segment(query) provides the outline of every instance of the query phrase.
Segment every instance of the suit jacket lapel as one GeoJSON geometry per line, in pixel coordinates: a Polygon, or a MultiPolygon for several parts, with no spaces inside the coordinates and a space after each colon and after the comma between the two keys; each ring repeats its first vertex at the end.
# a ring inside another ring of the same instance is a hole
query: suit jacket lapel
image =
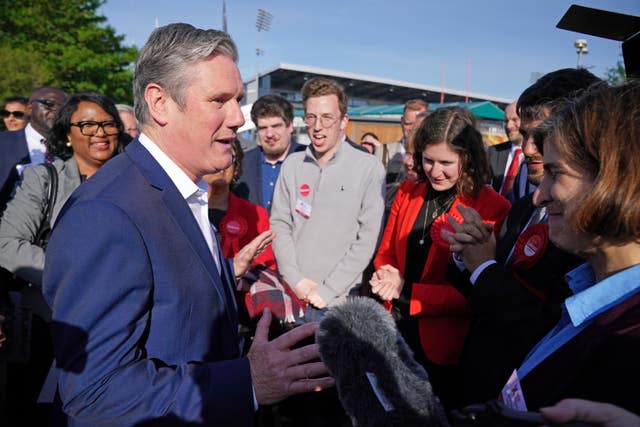
{"type": "MultiPolygon", "coordinates": [[[[177,225],[181,228],[211,279],[222,301],[226,301],[227,312],[230,317],[235,318],[235,303],[233,299],[229,300],[229,292],[224,288],[232,284],[225,284],[217,270],[215,262],[204,237],[187,203],[182,196],[167,174],[146,149],[136,140],[127,146],[126,152],[143,173],[152,186],[162,191],[162,198],[167,208],[177,225]]],[[[225,261],[221,254],[221,263],[225,261]]]]}

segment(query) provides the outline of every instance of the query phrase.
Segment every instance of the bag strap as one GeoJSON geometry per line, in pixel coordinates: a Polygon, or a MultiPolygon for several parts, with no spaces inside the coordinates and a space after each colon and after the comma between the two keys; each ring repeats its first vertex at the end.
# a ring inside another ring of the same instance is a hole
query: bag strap
{"type": "Polygon", "coordinates": [[[45,249],[48,239],[51,229],[51,222],[55,201],[57,197],[58,187],[58,174],[53,164],[49,163],[44,163],[48,173],[49,183],[46,207],[45,216],[41,222],[34,238],[34,242],[33,243],[45,249]]]}

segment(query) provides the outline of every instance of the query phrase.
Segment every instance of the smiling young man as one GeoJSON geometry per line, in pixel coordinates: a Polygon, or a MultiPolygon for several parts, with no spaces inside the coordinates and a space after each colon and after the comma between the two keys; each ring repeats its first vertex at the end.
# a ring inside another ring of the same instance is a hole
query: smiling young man
{"type": "MultiPolygon", "coordinates": [[[[292,351],[289,347],[314,334],[317,324],[304,325],[269,342],[267,336],[271,317],[267,311],[260,321],[247,357],[241,358],[234,276],[229,262],[224,259],[208,217],[207,185],[202,176],[228,168],[233,160],[231,144],[244,121],[239,103],[244,91],[237,64],[237,49],[228,34],[219,31],[198,29],[187,24],[171,24],[154,30],[137,60],[134,77],[135,109],[143,130],[139,138],[128,145],[124,153],[111,160],[73,194],[58,218],[48,246],[44,278],[44,294],[53,311],[53,341],[57,362],[60,397],[71,426],[187,425],[252,425],[257,404],[273,404],[293,394],[321,389],[333,384],[321,362],[307,362],[318,357],[317,346],[304,346],[292,351]]],[[[260,250],[253,242],[248,245],[254,254],[260,250]]]]}
{"type": "Polygon", "coordinates": [[[292,139],[293,127],[293,106],[285,99],[279,95],[269,94],[258,99],[253,105],[251,111],[251,117],[257,129],[258,147],[248,151],[244,155],[242,166],[243,172],[233,189],[235,194],[265,208],[270,211],[275,186],[282,164],[288,155],[294,152],[304,150],[304,146],[298,144],[292,139]]]}
{"type": "MultiPolygon", "coordinates": [[[[364,150],[355,147],[346,140],[344,131],[348,122],[346,94],[334,80],[316,78],[306,82],[301,91],[304,105],[304,119],[311,142],[305,151],[291,154],[283,164],[274,195],[270,219],[271,229],[276,233],[273,249],[280,272],[299,297],[309,303],[304,316],[308,322],[321,318],[326,308],[342,301],[349,295],[358,295],[363,273],[373,255],[381,229],[384,206],[384,168],[379,160],[364,150]]],[[[350,424],[334,393],[330,390],[319,395],[301,396],[283,408],[283,412],[293,420],[291,425],[307,425],[309,417],[322,420],[322,425],[342,426],[350,424]]]]}
{"type": "Polygon", "coordinates": [[[305,151],[290,155],[284,163],[275,191],[271,215],[271,229],[275,231],[274,250],[280,271],[299,296],[311,304],[310,312],[336,304],[350,294],[357,293],[362,280],[362,273],[373,255],[381,228],[384,205],[384,168],[377,158],[346,143],[344,131],[348,122],[346,94],[336,82],[326,79],[310,79],[302,88],[306,124],[311,143],[305,151]]]}

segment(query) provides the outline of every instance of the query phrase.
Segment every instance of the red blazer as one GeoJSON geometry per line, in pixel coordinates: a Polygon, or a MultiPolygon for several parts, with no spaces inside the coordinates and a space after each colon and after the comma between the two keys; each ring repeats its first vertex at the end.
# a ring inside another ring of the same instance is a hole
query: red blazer
{"type": "MultiPolygon", "coordinates": [[[[238,251],[261,233],[269,229],[269,220],[267,211],[262,206],[256,205],[248,201],[237,196],[230,192],[229,195],[229,205],[226,213],[220,222],[218,229],[221,235],[222,252],[225,258],[229,259],[234,257],[238,251]]],[[[270,244],[262,253],[255,258],[252,267],[262,265],[275,270],[276,268],[276,261],[270,244]]]]}
{"type": "MultiPolygon", "coordinates": [[[[414,283],[410,301],[410,316],[417,316],[420,338],[424,354],[433,362],[439,364],[456,364],[460,355],[471,317],[470,308],[464,296],[452,285],[446,281],[446,270],[452,253],[447,248],[432,244],[422,273],[420,283],[414,283]]],[[[390,213],[381,244],[374,260],[375,269],[387,264],[397,267],[404,276],[407,240],[422,206],[429,186],[427,182],[419,182],[412,185],[404,185],[400,187],[390,213]]],[[[478,196],[473,199],[464,199],[458,195],[447,213],[457,212],[456,206],[461,203],[478,211],[483,220],[495,222],[495,233],[497,234],[510,208],[510,203],[487,185],[482,187],[478,196]]]]}

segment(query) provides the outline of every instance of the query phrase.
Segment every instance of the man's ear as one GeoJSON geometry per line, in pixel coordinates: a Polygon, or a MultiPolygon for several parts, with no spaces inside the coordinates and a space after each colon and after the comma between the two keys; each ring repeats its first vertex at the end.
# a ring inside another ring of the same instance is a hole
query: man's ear
{"type": "Polygon", "coordinates": [[[155,83],[150,83],[146,86],[144,95],[148,108],[150,116],[153,120],[161,126],[163,126],[167,124],[173,101],[172,99],[162,86],[155,83]]]}

